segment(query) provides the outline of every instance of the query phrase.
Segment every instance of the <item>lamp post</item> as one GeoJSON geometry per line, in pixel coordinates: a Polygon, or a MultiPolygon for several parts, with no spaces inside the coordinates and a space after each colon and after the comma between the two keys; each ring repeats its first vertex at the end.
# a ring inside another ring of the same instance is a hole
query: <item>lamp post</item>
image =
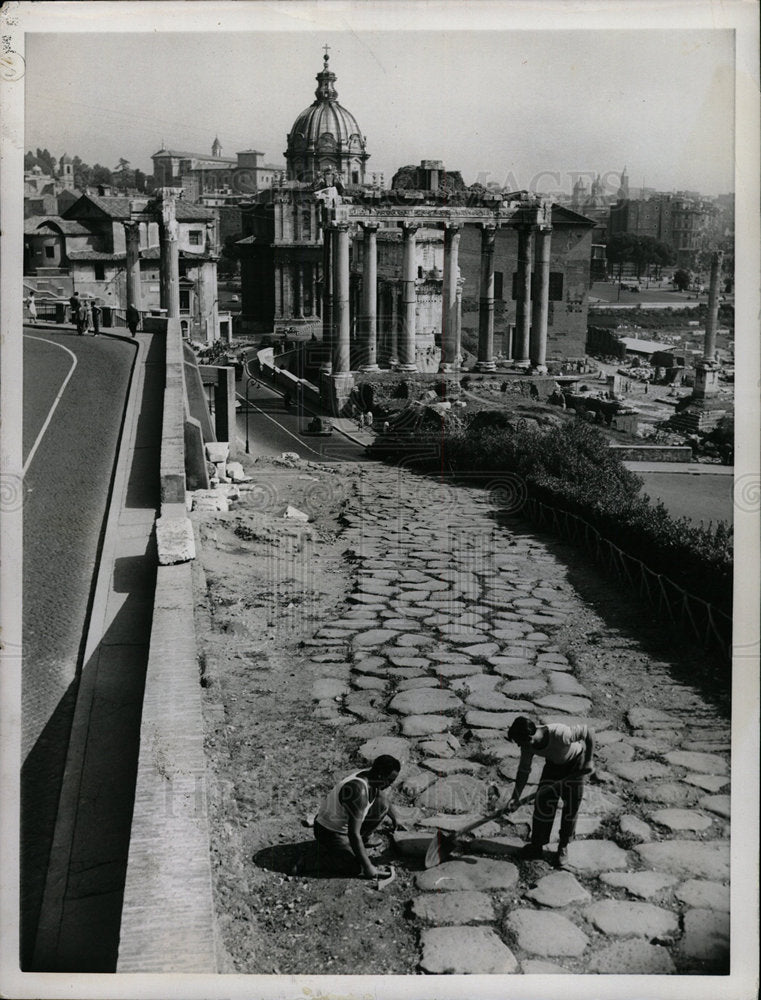
{"type": "Polygon", "coordinates": [[[249,390],[252,383],[258,382],[257,378],[251,375],[248,366],[247,360],[243,367],[246,379],[245,400],[246,404],[245,417],[245,453],[250,454],[249,433],[249,410],[250,406],[249,397],[249,390]]]}

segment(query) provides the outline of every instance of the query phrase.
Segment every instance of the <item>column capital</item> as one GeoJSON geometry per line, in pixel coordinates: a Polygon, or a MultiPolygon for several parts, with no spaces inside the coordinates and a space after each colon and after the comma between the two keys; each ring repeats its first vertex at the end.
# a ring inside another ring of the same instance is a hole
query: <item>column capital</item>
{"type": "Polygon", "coordinates": [[[378,221],[370,220],[362,220],[359,224],[364,233],[375,233],[380,229],[380,224],[378,221]]]}
{"type": "Polygon", "coordinates": [[[345,221],[336,221],[329,224],[327,228],[337,232],[348,232],[349,228],[349,223],[345,221]]]}
{"type": "Polygon", "coordinates": [[[463,222],[445,221],[447,222],[442,223],[442,227],[445,233],[451,233],[460,232],[463,227],[463,222]]]}
{"type": "Polygon", "coordinates": [[[403,221],[398,223],[399,228],[401,228],[404,236],[406,237],[413,236],[422,225],[416,221],[407,222],[409,221],[403,221]]]}

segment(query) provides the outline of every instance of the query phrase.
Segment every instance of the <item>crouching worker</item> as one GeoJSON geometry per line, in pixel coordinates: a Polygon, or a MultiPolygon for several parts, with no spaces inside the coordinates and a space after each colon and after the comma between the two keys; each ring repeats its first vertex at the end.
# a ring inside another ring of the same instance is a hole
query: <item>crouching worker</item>
{"type": "Polygon", "coordinates": [[[381,755],[375,759],[369,768],[354,772],[343,779],[328,793],[314,821],[314,833],[317,849],[317,866],[320,873],[341,876],[362,876],[374,879],[379,873],[368,857],[367,849],[381,845],[380,839],[371,836],[388,814],[393,818],[386,791],[398,777],[401,766],[397,759],[389,755],[381,755]]]}
{"type": "Polygon", "coordinates": [[[578,813],[582,801],[585,781],[593,772],[594,732],[585,725],[554,724],[538,726],[530,719],[520,716],[514,720],[508,731],[508,739],[520,746],[521,754],[514,789],[505,811],[510,812],[517,808],[521,794],[528,780],[534,755],[542,757],[545,761],[535,799],[532,827],[531,842],[522,849],[522,857],[529,859],[541,859],[543,850],[549,840],[559,800],[562,796],[563,804],[556,864],[562,868],[567,862],[567,848],[574,835],[578,813]]]}

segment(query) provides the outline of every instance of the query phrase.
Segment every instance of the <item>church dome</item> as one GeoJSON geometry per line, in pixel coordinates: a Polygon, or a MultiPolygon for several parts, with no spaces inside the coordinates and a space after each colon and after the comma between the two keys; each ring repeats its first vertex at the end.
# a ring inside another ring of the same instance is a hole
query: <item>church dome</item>
{"type": "Polygon", "coordinates": [[[349,183],[362,183],[364,179],[364,165],[369,156],[366,151],[366,141],[354,116],[338,102],[335,86],[336,76],[328,67],[329,56],[325,53],[323,70],[316,76],[318,86],[315,92],[315,101],[298,115],[287,138],[288,177],[292,179],[309,180],[326,172],[336,172],[349,183]]]}

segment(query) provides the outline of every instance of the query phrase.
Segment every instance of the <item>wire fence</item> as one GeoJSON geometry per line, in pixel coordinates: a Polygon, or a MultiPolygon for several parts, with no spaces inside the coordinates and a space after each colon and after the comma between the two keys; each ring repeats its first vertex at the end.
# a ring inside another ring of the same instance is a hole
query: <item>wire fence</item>
{"type": "Polygon", "coordinates": [[[582,518],[563,510],[548,505],[534,498],[527,498],[523,511],[536,525],[587,549],[604,569],[622,579],[655,609],[658,614],[665,617],[675,625],[689,632],[705,645],[715,647],[727,662],[731,661],[732,639],[732,618],[701,598],[689,593],[669,578],[652,570],[639,559],[623,551],[582,518]]]}

